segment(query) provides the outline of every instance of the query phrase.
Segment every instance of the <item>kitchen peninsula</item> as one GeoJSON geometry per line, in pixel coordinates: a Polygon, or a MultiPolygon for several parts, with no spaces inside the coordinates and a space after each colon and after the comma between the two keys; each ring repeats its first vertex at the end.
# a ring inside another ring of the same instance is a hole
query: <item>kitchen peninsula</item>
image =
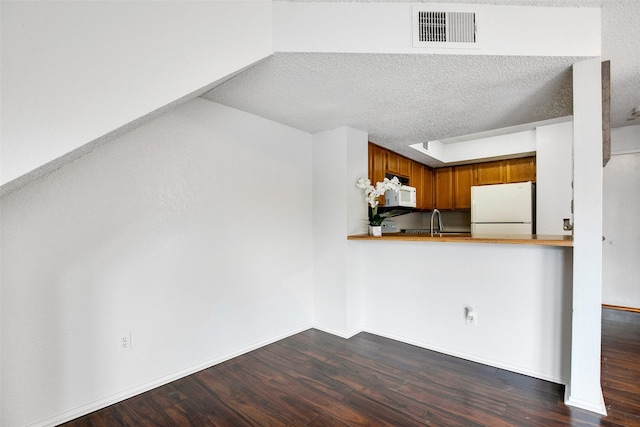
{"type": "Polygon", "coordinates": [[[362,321],[367,331],[436,351],[561,384],[568,384],[570,374],[573,248],[571,236],[490,236],[474,237],[469,234],[414,235],[399,232],[376,237],[352,235],[347,238],[354,268],[360,276],[362,321]],[[466,312],[470,307],[477,313],[474,325],[467,322],[466,312]]]}
{"type": "Polygon", "coordinates": [[[503,235],[473,235],[470,233],[449,233],[419,234],[395,233],[391,233],[378,237],[370,236],[366,234],[356,235],[351,235],[347,237],[350,240],[406,241],[419,242],[441,242],[464,243],[505,244],[531,245],[570,247],[573,243],[572,236],[560,235],[519,235],[515,234],[503,235]]]}

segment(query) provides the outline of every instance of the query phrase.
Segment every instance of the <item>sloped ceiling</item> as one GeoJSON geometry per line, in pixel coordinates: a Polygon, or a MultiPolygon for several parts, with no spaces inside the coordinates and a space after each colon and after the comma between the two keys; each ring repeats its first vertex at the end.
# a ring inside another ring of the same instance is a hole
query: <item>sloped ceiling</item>
{"type": "MultiPolygon", "coordinates": [[[[572,111],[571,64],[585,58],[565,57],[527,57],[418,55],[277,53],[234,78],[206,93],[204,98],[245,111],[313,133],[346,125],[368,132],[371,141],[418,161],[437,167],[441,163],[408,147],[411,144],[487,131],[570,115],[572,111]]],[[[611,59],[612,87],[612,127],[640,124],[627,121],[632,109],[640,104],[640,41],[636,33],[640,15],[640,2],[635,0],[497,1],[471,0],[463,3],[506,4],[577,7],[602,5],[603,11],[603,59],[611,59]]]]}

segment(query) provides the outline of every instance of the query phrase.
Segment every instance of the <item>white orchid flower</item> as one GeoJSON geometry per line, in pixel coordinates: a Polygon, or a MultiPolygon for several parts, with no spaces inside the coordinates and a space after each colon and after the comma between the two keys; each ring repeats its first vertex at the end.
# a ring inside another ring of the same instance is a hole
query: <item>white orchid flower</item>
{"type": "Polygon", "coordinates": [[[366,196],[365,198],[367,203],[372,209],[369,220],[373,222],[372,218],[377,218],[375,223],[371,222],[369,223],[373,225],[379,225],[379,221],[383,220],[380,218],[388,216],[385,214],[378,215],[377,210],[379,203],[378,198],[384,195],[387,190],[398,190],[402,185],[397,177],[394,176],[392,179],[384,178],[383,182],[377,182],[375,186],[372,185],[370,179],[361,178],[357,180],[356,185],[359,188],[363,189],[366,196]]]}
{"type": "Polygon", "coordinates": [[[357,181],[356,186],[362,189],[366,189],[366,188],[371,186],[371,183],[369,179],[361,178],[357,181]]]}
{"type": "Polygon", "coordinates": [[[383,182],[384,186],[385,186],[386,190],[398,190],[402,185],[399,180],[395,175],[392,179],[385,178],[383,182]]]}

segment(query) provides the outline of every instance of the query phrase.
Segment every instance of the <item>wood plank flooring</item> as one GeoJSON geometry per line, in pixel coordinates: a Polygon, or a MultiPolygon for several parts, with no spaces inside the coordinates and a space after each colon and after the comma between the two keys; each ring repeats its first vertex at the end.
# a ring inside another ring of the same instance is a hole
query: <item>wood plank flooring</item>
{"type": "Polygon", "coordinates": [[[275,343],[64,424],[70,426],[400,426],[640,426],[640,314],[604,309],[603,316],[602,380],[609,415],[605,417],[563,405],[563,386],[422,349],[365,332],[346,340],[312,329],[275,343]]]}

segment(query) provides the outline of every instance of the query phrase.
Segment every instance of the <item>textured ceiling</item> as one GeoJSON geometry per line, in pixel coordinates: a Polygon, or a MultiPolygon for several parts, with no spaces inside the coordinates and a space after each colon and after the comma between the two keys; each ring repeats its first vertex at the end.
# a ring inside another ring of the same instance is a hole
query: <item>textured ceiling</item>
{"type": "Polygon", "coordinates": [[[533,122],[572,114],[572,92],[570,67],[576,58],[563,58],[427,55],[279,53],[270,57],[233,79],[205,94],[205,98],[312,133],[347,125],[369,133],[370,140],[416,160],[430,163],[426,156],[407,146],[411,144],[533,122]]]}
{"type": "MultiPolygon", "coordinates": [[[[204,98],[273,120],[312,133],[347,125],[368,132],[370,140],[416,160],[437,167],[441,163],[408,147],[411,144],[503,128],[572,114],[571,65],[581,59],[573,57],[541,57],[437,55],[277,53],[205,94],[204,98]]],[[[603,6],[603,58],[612,60],[612,127],[639,124],[625,121],[634,107],[640,105],[640,41],[636,33],[640,19],[640,0],[573,0],[546,2],[542,1],[494,1],[472,0],[465,3],[576,6],[603,6]]]]}

